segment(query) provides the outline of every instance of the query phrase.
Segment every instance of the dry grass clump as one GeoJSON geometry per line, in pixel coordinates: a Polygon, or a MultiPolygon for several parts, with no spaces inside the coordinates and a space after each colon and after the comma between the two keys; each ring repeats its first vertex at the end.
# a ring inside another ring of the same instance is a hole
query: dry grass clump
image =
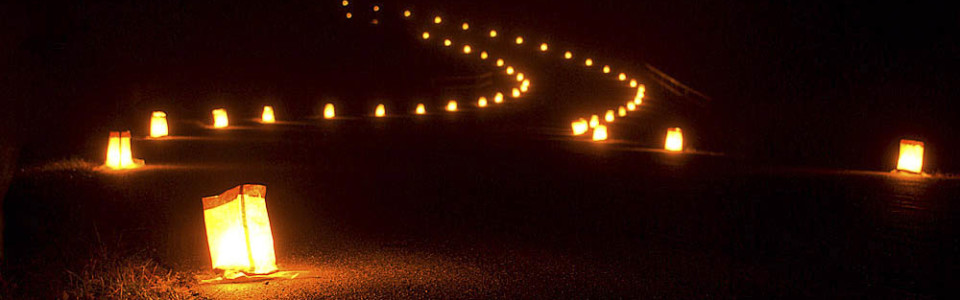
{"type": "Polygon", "coordinates": [[[89,172],[94,170],[99,164],[91,162],[80,158],[72,157],[71,158],[63,159],[39,165],[32,169],[33,171],[46,172],[66,171],[81,172],[89,172]]]}
{"type": "Polygon", "coordinates": [[[154,260],[138,255],[123,257],[113,256],[104,254],[91,258],[80,272],[67,271],[69,281],[62,294],[62,299],[206,299],[193,290],[197,283],[187,274],[176,272],[159,264],[154,260]]]}

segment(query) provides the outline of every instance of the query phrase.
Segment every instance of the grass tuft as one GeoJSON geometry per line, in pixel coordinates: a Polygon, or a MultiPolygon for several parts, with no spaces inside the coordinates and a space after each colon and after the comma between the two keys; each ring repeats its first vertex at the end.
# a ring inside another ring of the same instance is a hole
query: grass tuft
{"type": "Polygon", "coordinates": [[[99,165],[80,158],[73,157],[71,158],[63,159],[43,164],[32,169],[35,171],[46,172],[70,171],[75,172],[89,172],[94,170],[99,165]]]}
{"type": "Polygon", "coordinates": [[[187,274],[180,273],[163,266],[152,259],[139,255],[123,257],[101,254],[89,260],[80,272],[66,271],[69,279],[66,289],[62,294],[62,299],[206,299],[194,291],[196,284],[192,277],[187,274]]]}

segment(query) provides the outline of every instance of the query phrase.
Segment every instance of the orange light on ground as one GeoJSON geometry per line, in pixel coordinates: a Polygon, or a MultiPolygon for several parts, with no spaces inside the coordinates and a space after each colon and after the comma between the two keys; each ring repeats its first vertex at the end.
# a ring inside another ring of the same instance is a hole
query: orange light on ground
{"type": "Polygon", "coordinates": [[[421,36],[422,38],[422,39],[426,40],[430,38],[430,33],[425,31],[426,32],[423,32],[421,36]]]}
{"type": "Polygon", "coordinates": [[[486,60],[488,57],[488,53],[486,51],[482,51],[480,54],[480,58],[483,60],[486,60]]]}
{"type": "Polygon", "coordinates": [[[371,22],[371,24],[375,25],[379,24],[379,23],[378,19],[372,19],[371,22]]]}
{"type": "Polygon", "coordinates": [[[450,47],[452,45],[452,41],[450,39],[446,39],[443,41],[443,45],[447,47],[450,47]]]}
{"type": "Polygon", "coordinates": [[[611,72],[610,66],[606,65],[602,67],[604,68],[602,69],[603,73],[607,74],[611,72]]]}
{"type": "Polygon", "coordinates": [[[503,102],[504,97],[502,93],[501,92],[497,92],[494,97],[494,103],[499,104],[503,102]]]}
{"type": "Polygon", "coordinates": [[[899,157],[897,166],[897,170],[910,172],[919,174],[922,173],[924,149],[924,143],[919,141],[911,140],[901,139],[899,157]]]}
{"type": "Polygon", "coordinates": [[[353,15],[351,14],[353,13],[347,12],[345,15],[346,19],[351,19],[353,15]]]}
{"type": "Polygon", "coordinates": [[[407,18],[411,17],[412,13],[410,10],[404,10],[403,15],[406,19],[407,18]]]}
{"type": "Polygon", "coordinates": [[[604,125],[599,125],[594,128],[592,138],[593,141],[602,141],[607,140],[608,136],[607,127],[604,125]]]}
{"type": "Polygon", "coordinates": [[[415,110],[415,114],[420,115],[424,115],[426,112],[425,107],[423,103],[418,103],[415,110]]]}
{"type": "Polygon", "coordinates": [[[227,113],[225,109],[219,108],[214,110],[213,109],[212,113],[214,121],[214,128],[224,128],[228,126],[229,124],[227,113]]]}
{"type": "Polygon", "coordinates": [[[638,87],[638,83],[635,79],[631,79],[629,83],[629,85],[631,88],[635,88],[638,87]]]}
{"type": "Polygon", "coordinates": [[[624,73],[619,73],[618,78],[619,81],[625,81],[627,78],[626,74],[624,73]]]}
{"type": "Polygon", "coordinates": [[[379,12],[380,10],[380,6],[376,5],[375,4],[372,8],[373,11],[375,12],[379,12]]]}
{"type": "Polygon", "coordinates": [[[523,44],[524,40],[522,36],[517,36],[515,40],[515,42],[518,46],[519,45],[523,44]]]}
{"type": "Polygon", "coordinates": [[[248,275],[263,275],[272,273],[277,271],[274,242],[265,200],[266,187],[262,185],[245,184],[233,188],[218,195],[202,198],[204,221],[213,270],[220,272],[225,279],[232,279],[248,275]]]}
{"type": "Polygon", "coordinates": [[[546,43],[542,43],[540,46],[540,51],[542,52],[546,52],[548,49],[548,44],[546,43]]]}
{"type": "Polygon", "coordinates": [[[272,106],[265,106],[264,105],[263,110],[261,117],[261,122],[264,123],[275,123],[276,120],[272,106]]]}
{"type": "Polygon", "coordinates": [[[384,104],[378,104],[375,109],[375,116],[378,117],[384,117],[386,114],[385,108],[384,104]]]}
{"type": "Polygon", "coordinates": [[[335,116],[335,109],[333,104],[331,103],[327,103],[324,108],[323,117],[326,119],[333,119],[335,116]]]}
{"type": "Polygon", "coordinates": [[[515,73],[515,69],[511,66],[507,66],[506,70],[506,74],[511,75],[513,75],[515,73]]]}
{"type": "Polygon", "coordinates": [[[573,55],[570,51],[565,51],[564,56],[564,58],[568,60],[571,59],[572,59],[573,55]]]}
{"type": "Polygon", "coordinates": [[[604,117],[605,122],[610,123],[614,121],[615,119],[615,115],[614,110],[607,110],[604,117]]]}
{"type": "Polygon", "coordinates": [[[589,121],[589,124],[588,124],[590,128],[594,128],[598,126],[599,124],[599,116],[595,114],[593,115],[592,115],[589,121]]]}
{"type": "Polygon", "coordinates": [[[517,73],[516,78],[516,79],[518,82],[522,82],[524,80],[525,76],[522,72],[521,73],[517,73]]]}
{"type": "Polygon", "coordinates": [[[131,144],[131,135],[129,131],[118,132],[117,130],[109,133],[109,137],[105,162],[105,167],[116,170],[131,169],[139,167],[143,165],[143,161],[132,157],[131,144]]]}
{"type": "Polygon", "coordinates": [[[490,30],[489,35],[489,37],[493,38],[497,37],[498,34],[496,30],[490,30]]]}
{"type": "Polygon", "coordinates": [[[472,51],[472,49],[470,45],[464,45],[463,48],[463,53],[466,54],[470,54],[472,51]]]}
{"type": "Polygon", "coordinates": [[[645,96],[645,85],[640,85],[637,89],[637,94],[636,94],[633,102],[637,105],[643,104],[642,103],[645,96]]]}
{"type": "Polygon", "coordinates": [[[488,104],[487,98],[482,96],[478,98],[477,106],[482,108],[487,106],[488,104]]]}
{"type": "Polygon", "coordinates": [[[150,136],[152,138],[158,138],[168,136],[169,133],[168,128],[168,124],[166,118],[166,113],[162,111],[153,111],[151,117],[151,127],[150,136]]]}
{"type": "Polygon", "coordinates": [[[591,58],[587,58],[584,63],[585,65],[585,66],[589,67],[593,65],[593,60],[591,58]]]}
{"type": "Polygon", "coordinates": [[[619,106],[618,109],[618,116],[621,117],[621,118],[626,116],[627,115],[627,111],[625,107],[623,106],[619,106]]]}
{"type": "Polygon", "coordinates": [[[344,0],[340,3],[343,4],[341,5],[345,7],[349,5],[349,1],[345,0],[344,0]]]}
{"type": "Polygon", "coordinates": [[[499,68],[500,67],[504,66],[505,63],[503,59],[497,59],[496,64],[499,68]]]}
{"type": "Polygon", "coordinates": [[[449,100],[446,106],[446,110],[450,112],[454,112],[457,111],[457,102],[454,100],[449,100]]]}
{"type": "Polygon", "coordinates": [[[469,25],[467,22],[463,22],[461,26],[462,30],[466,31],[467,30],[468,30],[470,26],[469,25]]]}
{"type": "Polygon", "coordinates": [[[628,111],[635,111],[636,109],[636,104],[633,102],[629,102],[625,104],[627,105],[626,106],[628,111]]]}
{"type": "Polygon", "coordinates": [[[521,95],[521,91],[517,88],[513,88],[512,91],[512,97],[515,98],[519,98],[521,95]]]}
{"type": "Polygon", "coordinates": [[[665,150],[674,152],[678,152],[683,150],[683,138],[681,129],[678,127],[673,128],[668,128],[665,143],[665,150]]]}
{"type": "Polygon", "coordinates": [[[439,24],[442,23],[442,18],[439,16],[435,16],[434,21],[435,24],[439,24]]]}
{"type": "Polygon", "coordinates": [[[571,123],[572,131],[575,136],[578,136],[583,134],[587,132],[589,128],[587,121],[582,118],[579,118],[578,120],[571,123]]]}

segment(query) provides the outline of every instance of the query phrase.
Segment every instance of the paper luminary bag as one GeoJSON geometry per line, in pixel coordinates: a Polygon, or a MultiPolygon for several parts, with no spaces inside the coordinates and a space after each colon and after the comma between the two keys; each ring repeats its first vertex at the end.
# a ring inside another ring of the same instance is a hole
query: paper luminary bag
{"type": "Polygon", "coordinates": [[[261,117],[261,122],[264,123],[275,123],[276,121],[274,111],[272,106],[265,106],[264,105],[263,110],[261,117]]]}
{"type": "Polygon", "coordinates": [[[219,108],[212,111],[214,122],[214,128],[225,128],[229,126],[229,121],[226,109],[219,108]]]}
{"type": "Polygon", "coordinates": [[[265,199],[266,187],[262,185],[244,184],[226,191],[219,195],[203,198],[204,219],[208,243],[213,269],[222,273],[223,277],[229,279],[237,278],[246,275],[260,275],[269,274],[277,271],[275,250],[265,199]]]}
{"type": "Polygon", "coordinates": [[[323,118],[326,119],[332,119],[336,116],[335,109],[334,105],[331,103],[326,103],[324,107],[323,114],[323,118]]]}
{"type": "Polygon", "coordinates": [[[162,111],[153,111],[151,117],[150,130],[150,138],[159,138],[163,137],[168,136],[169,132],[168,125],[166,117],[166,113],[162,111]]]}
{"type": "Polygon", "coordinates": [[[594,128],[594,130],[592,138],[594,141],[603,141],[608,139],[608,135],[607,128],[605,125],[599,125],[594,128]]]}
{"type": "Polygon", "coordinates": [[[132,158],[131,145],[131,135],[130,131],[112,131],[109,136],[106,157],[104,166],[107,168],[117,170],[132,169],[140,167],[146,163],[141,159],[132,158]]]}
{"type": "Polygon", "coordinates": [[[921,174],[922,173],[924,152],[924,143],[919,141],[903,139],[900,142],[900,150],[897,167],[897,170],[921,174]]]}
{"type": "Polygon", "coordinates": [[[682,131],[678,126],[673,128],[668,128],[665,143],[665,150],[674,152],[678,152],[683,151],[683,138],[682,131]]]}

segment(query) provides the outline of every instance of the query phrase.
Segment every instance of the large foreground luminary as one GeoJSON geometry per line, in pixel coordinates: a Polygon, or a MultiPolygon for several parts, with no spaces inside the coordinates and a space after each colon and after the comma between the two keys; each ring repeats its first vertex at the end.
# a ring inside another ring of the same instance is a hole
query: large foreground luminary
{"type": "Polygon", "coordinates": [[[247,275],[258,275],[269,274],[277,271],[274,243],[265,201],[265,195],[266,187],[262,185],[244,184],[226,191],[219,195],[202,198],[206,231],[213,270],[222,273],[223,278],[232,279],[247,275]]]}
{"type": "Polygon", "coordinates": [[[904,171],[921,174],[923,165],[924,143],[919,141],[902,139],[900,142],[900,150],[897,168],[898,171],[904,171]]]}

